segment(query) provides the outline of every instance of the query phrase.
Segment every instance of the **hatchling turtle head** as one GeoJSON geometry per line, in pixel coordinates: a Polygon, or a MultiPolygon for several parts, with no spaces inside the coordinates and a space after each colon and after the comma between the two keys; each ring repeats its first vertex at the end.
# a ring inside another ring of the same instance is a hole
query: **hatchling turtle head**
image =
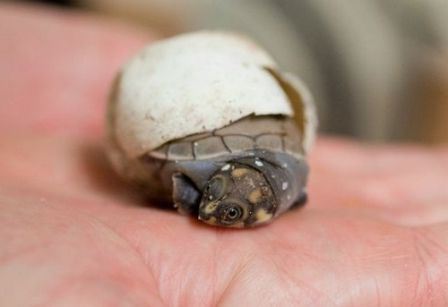
{"type": "Polygon", "coordinates": [[[198,218],[208,224],[229,227],[248,227],[262,224],[271,220],[274,215],[277,205],[275,197],[272,188],[262,173],[258,170],[249,166],[235,163],[230,163],[225,165],[210,178],[204,190],[199,208],[199,213],[198,218]]]}

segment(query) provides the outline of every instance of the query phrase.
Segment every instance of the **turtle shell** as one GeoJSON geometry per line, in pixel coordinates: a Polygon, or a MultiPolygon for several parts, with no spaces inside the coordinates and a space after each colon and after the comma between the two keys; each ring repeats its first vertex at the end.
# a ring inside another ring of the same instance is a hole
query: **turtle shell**
{"type": "Polygon", "coordinates": [[[272,152],[281,152],[290,154],[298,159],[304,155],[304,150],[301,145],[301,137],[295,121],[289,117],[279,116],[249,116],[220,129],[204,133],[197,134],[169,142],[147,154],[154,158],[163,160],[174,161],[203,160],[217,158],[226,155],[232,155],[255,150],[255,149],[268,150],[272,152]]]}

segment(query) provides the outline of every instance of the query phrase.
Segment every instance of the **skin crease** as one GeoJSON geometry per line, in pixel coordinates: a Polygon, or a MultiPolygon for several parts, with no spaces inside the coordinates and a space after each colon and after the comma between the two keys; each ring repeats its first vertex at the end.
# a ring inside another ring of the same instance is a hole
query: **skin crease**
{"type": "Polygon", "coordinates": [[[318,306],[448,306],[448,147],[428,148],[410,145],[392,145],[374,146],[341,139],[321,137],[311,155],[310,201],[305,208],[286,214],[268,226],[244,231],[212,228],[169,211],[149,206],[128,186],[113,174],[101,152],[102,120],[108,86],[119,65],[146,42],[155,38],[110,22],[78,14],[1,3],[0,8],[0,71],[0,140],[0,306],[11,306],[318,306]]]}

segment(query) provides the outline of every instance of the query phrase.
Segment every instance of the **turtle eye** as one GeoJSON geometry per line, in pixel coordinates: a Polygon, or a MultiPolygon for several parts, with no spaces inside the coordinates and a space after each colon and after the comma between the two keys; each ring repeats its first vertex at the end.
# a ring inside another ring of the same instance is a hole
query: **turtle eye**
{"type": "Polygon", "coordinates": [[[243,213],[243,210],[240,205],[233,204],[228,206],[223,210],[223,212],[221,220],[222,222],[231,224],[239,220],[241,217],[243,213]]]}
{"type": "Polygon", "coordinates": [[[211,200],[217,200],[223,197],[226,191],[227,185],[227,181],[225,177],[220,175],[213,177],[209,182],[207,187],[207,191],[208,199],[211,200]]]}

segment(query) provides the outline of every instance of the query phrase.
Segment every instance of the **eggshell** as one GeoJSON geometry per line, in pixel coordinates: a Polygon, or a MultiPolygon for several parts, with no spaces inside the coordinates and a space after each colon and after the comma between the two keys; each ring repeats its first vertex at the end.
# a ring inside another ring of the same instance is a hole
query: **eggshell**
{"type": "Polygon", "coordinates": [[[135,158],[166,143],[189,135],[221,128],[250,114],[259,115],[279,114],[287,116],[294,116],[294,109],[299,111],[295,116],[304,136],[303,145],[305,152],[309,151],[314,141],[317,125],[317,116],[312,96],[302,81],[293,74],[279,72],[272,58],[252,41],[240,35],[224,32],[208,32],[204,31],[179,36],[148,46],[126,64],[118,75],[112,88],[108,112],[109,155],[116,169],[122,174],[128,159],[135,158]]]}
{"type": "Polygon", "coordinates": [[[314,143],[316,136],[318,124],[317,112],[313,97],[311,93],[305,84],[300,78],[293,74],[289,73],[284,73],[282,77],[284,81],[289,83],[295,90],[300,97],[300,101],[297,107],[303,109],[302,114],[302,118],[298,118],[296,115],[296,121],[304,127],[303,136],[303,147],[306,154],[310,151],[314,143]]]}
{"type": "Polygon", "coordinates": [[[278,114],[293,116],[293,111],[287,96],[280,86],[267,69],[277,69],[272,58],[253,42],[242,36],[224,32],[198,32],[182,35],[153,44],[145,48],[124,66],[114,87],[109,108],[109,127],[116,144],[129,158],[135,158],[167,142],[193,134],[218,129],[251,114],[257,115],[278,114]]]}

